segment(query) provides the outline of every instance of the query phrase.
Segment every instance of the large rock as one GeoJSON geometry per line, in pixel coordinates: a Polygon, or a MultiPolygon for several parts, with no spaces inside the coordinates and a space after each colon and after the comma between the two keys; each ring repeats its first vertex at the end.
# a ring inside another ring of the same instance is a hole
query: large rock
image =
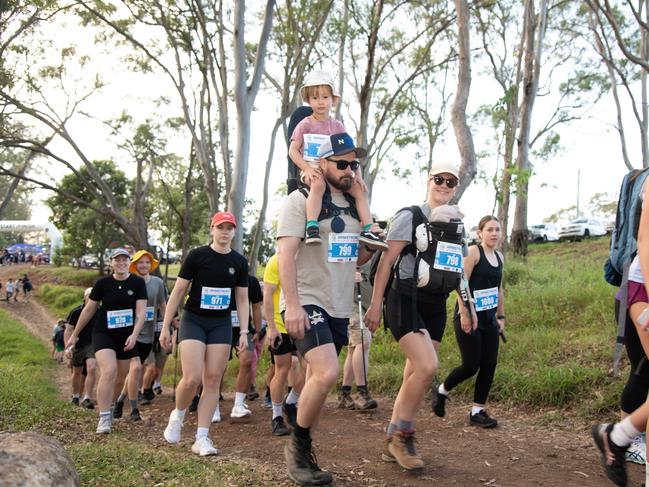
{"type": "Polygon", "coordinates": [[[33,432],[0,432],[0,486],[59,487],[77,487],[81,485],[79,477],[71,459],[61,444],[55,439],[33,432]]]}

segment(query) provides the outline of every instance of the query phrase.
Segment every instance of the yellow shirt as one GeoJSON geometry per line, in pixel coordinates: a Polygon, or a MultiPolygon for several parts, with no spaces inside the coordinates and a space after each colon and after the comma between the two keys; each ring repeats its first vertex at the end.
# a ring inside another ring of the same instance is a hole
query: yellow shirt
{"type": "Polygon", "coordinates": [[[267,263],[263,278],[264,283],[276,286],[273,295],[274,321],[276,326],[280,333],[286,334],[287,332],[281,316],[280,303],[280,297],[281,291],[278,267],[278,261],[277,254],[274,254],[267,263]]]}

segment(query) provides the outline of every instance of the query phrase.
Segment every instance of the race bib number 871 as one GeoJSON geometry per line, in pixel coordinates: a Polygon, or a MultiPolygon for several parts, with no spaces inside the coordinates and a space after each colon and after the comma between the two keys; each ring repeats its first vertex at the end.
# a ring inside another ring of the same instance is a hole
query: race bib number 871
{"type": "Polygon", "coordinates": [[[463,272],[463,265],[462,261],[463,257],[462,252],[462,245],[439,241],[437,246],[434,263],[434,268],[436,269],[458,273],[463,272]]]}
{"type": "Polygon", "coordinates": [[[201,309],[216,310],[222,310],[226,309],[230,306],[231,294],[231,288],[202,287],[201,290],[201,302],[200,307],[201,309]]]}

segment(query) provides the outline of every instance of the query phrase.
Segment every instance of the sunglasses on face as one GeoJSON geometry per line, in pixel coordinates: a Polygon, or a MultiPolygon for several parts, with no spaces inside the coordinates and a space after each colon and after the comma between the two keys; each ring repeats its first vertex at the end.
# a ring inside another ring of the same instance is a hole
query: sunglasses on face
{"type": "Polygon", "coordinates": [[[454,178],[445,178],[441,176],[437,175],[430,177],[431,181],[432,179],[436,185],[440,186],[445,183],[447,187],[451,189],[457,186],[458,182],[458,179],[454,178]]]}
{"type": "Polygon", "coordinates": [[[348,167],[350,167],[352,171],[356,171],[360,166],[360,162],[358,160],[350,161],[335,161],[330,159],[326,159],[330,162],[335,163],[338,170],[342,171],[346,169],[348,167]]]}

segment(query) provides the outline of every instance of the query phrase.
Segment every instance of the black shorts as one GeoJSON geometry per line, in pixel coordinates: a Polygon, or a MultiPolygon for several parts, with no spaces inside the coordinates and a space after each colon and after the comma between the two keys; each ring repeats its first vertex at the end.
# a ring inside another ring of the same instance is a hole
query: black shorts
{"type": "Polygon", "coordinates": [[[199,315],[185,309],[182,316],[179,332],[179,341],[190,339],[200,341],[206,344],[231,344],[232,338],[232,331],[231,320],[229,315],[221,317],[207,316],[199,315]]]}
{"type": "Polygon", "coordinates": [[[303,356],[312,349],[325,344],[332,343],[335,345],[337,353],[344,346],[348,344],[348,338],[347,334],[349,318],[335,318],[328,315],[324,309],[314,305],[305,305],[303,307],[309,317],[311,328],[305,331],[303,339],[293,339],[293,342],[298,352],[303,356]]]}
{"type": "Polygon", "coordinates": [[[268,347],[271,354],[271,360],[273,364],[275,355],[279,356],[289,354],[296,352],[296,348],[290,336],[286,333],[281,333],[281,342],[277,348],[268,347]]]}
{"type": "MultiPolygon", "coordinates": [[[[232,360],[233,357],[238,354],[237,348],[239,344],[240,334],[240,327],[232,327],[232,337],[230,353],[229,360],[232,360]]],[[[253,340],[252,336],[254,332],[249,329],[247,336],[247,346],[246,351],[252,352],[255,348],[255,344],[253,340]]]]}
{"type": "Polygon", "coordinates": [[[92,339],[92,343],[95,354],[102,349],[110,349],[115,352],[117,360],[129,360],[134,357],[138,356],[136,347],[128,351],[124,351],[125,342],[132,333],[134,328],[128,327],[110,331],[106,330],[93,330],[92,339]]]}
{"type": "Polygon", "coordinates": [[[144,364],[146,359],[150,353],[153,346],[153,344],[152,343],[148,343],[136,342],[137,356],[139,357],[141,365],[142,364],[144,364]]]}
{"type": "Polygon", "coordinates": [[[386,323],[396,340],[400,341],[406,334],[418,329],[427,329],[431,339],[438,342],[442,341],[446,325],[447,316],[446,303],[447,295],[437,295],[426,301],[417,300],[416,309],[413,316],[412,300],[409,295],[400,293],[397,289],[391,288],[388,293],[386,311],[386,323]]]}
{"type": "Polygon", "coordinates": [[[87,344],[82,346],[76,345],[75,346],[72,352],[72,363],[73,367],[84,367],[86,359],[94,359],[94,351],[92,343],[87,344]]]}

